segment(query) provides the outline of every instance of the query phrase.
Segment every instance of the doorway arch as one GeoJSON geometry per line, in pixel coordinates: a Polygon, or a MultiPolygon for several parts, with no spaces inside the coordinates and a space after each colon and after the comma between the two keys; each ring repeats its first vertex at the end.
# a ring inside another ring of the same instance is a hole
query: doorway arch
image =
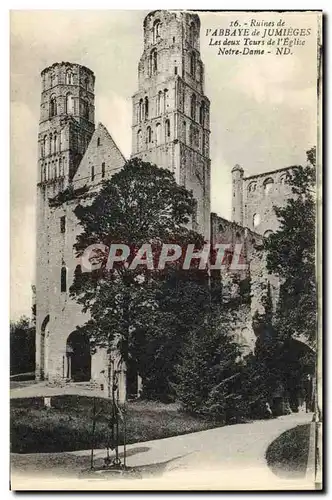
{"type": "Polygon", "coordinates": [[[76,331],[74,331],[68,336],[66,344],[67,371],[66,376],[67,379],[76,382],[90,381],[91,377],[91,357],[90,344],[88,336],[76,331]]]}

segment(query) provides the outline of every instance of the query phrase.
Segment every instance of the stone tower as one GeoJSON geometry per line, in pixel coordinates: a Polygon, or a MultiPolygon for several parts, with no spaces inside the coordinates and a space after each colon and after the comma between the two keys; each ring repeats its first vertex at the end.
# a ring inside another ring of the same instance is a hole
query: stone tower
{"type": "Polygon", "coordinates": [[[197,15],[185,12],[159,10],[149,13],[144,20],[144,49],[138,65],[138,91],[133,97],[132,155],[156,164],[173,172],[177,182],[192,191],[197,203],[197,209],[192,226],[209,240],[210,234],[210,173],[209,140],[210,131],[209,118],[210,103],[204,92],[204,67],[200,55],[200,20],[197,15]]]}
{"type": "Polygon", "coordinates": [[[94,129],[94,88],[95,78],[92,71],[81,65],[63,62],[56,63],[41,72],[42,85],[38,142],[38,170],[37,203],[36,302],[37,306],[36,325],[36,378],[43,378],[47,367],[46,345],[48,341],[50,320],[55,301],[60,291],[57,287],[58,280],[54,278],[62,264],[61,262],[63,251],[69,244],[68,235],[68,224],[63,213],[55,222],[55,216],[49,205],[49,200],[72,184],[72,180],[91,139],[94,129]],[[56,258],[61,260],[58,264],[56,258]]]}
{"type": "Polygon", "coordinates": [[[232,221],[240,225],[243,225],[243,182],[244,170],[240,165],[236,164],[231,171],[232,175],[232,221]]]}

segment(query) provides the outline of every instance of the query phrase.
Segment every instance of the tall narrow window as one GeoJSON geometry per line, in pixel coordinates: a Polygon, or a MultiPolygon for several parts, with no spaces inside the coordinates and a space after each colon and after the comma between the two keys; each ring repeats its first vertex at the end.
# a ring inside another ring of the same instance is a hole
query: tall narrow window
{"type": "Polygon", "coordinates": [[[58,137],[56,131],[53,136],[53,153],[56,154],[57,150],[57,145],[58,137]]]}
{"type": "Polygon", "coordinates": [[[63,165],[61,157],[59,160],[59,177],[62,177],[63,175],[63,165]]]}
{"type": "Polygon", "coordinates": [[[91,168],[91,181],[94,181],[95,177],[95,170],[93,165],[91,168]]]}
{"type": "Polygon", "coordinates": [[[177,75],[178,73],[178,69],[176,65],[174,68],[174,74],[177,75]]]}
{"type": "Polygon", "coordinates": [[[193,47],[195,43],[195,32],[196,34],[195,24],[193,21],[190,25],[189,33],[189,37],[190,43],[193,47]]]}
{"type": "Polygon", "coordinates": [[[66,114],[74,114],[74,102],[73,97],[69,92],[66,97],[66,114]]]}
{"type": "Polygon", "coordinates": [[[67,271],[66,267],[62,267],[61,270],[61,292],[66,292],[67,288],[67,271]]]}
{"type": "Polygon", "coordinates": [[[186,127],[186,123],[187,122],[183,121],[183,142],[186,143],[186,138],[187,134],[186,127]]]}
{"type": "Polygon", "coordinates": [[[137,152],[141,151],[142,149],[142,131],[140,130],[138,130],[137,135],[137,152]]]}
{"type": "Polygon", "coordinates": [[[161,127],[160,123],[157,123],[156,128],[156,144],[159,145],[161,144],[161,127]]]}
{"type": "Polygon", "coordinates": [[[158,69],[158,61],[157,50],[155,49],[153,49],[150,54],[149,62],[150,68],[150,74],[151,76],[156,74],[158,69]]]}
{"type": "Polygon", "coordinates": [[[106,177],[105,176],[105,162],[103,162],[102,165],[102,178],[106,177]]]}
{"type": "Polygon", "coordinates": [[[166,120],[165,121],[165,134],[166,142],[170,137],[170,120],[168,119],[166,120]]]}
{"type": "Polygon", "coordinates": [[[194,120],[196,120],[196,95],[194,94],[192,94],[191,101],[191,118],[194,120]]]}
{"type": "Polygon", "coordinates": [[[159,20],[156,20],[153,25],[153,42],[154,44],[157,43],[160,37],[160,30],[161,24],[159,20]]]}
{"type": "Polygon", "coordinates": [[[52,95],[50,99],[49,112],[50,117],[56,116],[57,114],[57,104],[55,95],[52,95]]]}
{"type": "Polygon", "coordinates": [[[97,140],[97,146],[100,146],[101,142],[100,141],[100,137],[98,137],[97,140]]]}
{"type": "Polygon", "coordinates": [[[165,114],[167,112],[168,102],[168,89],[164,89],[164,110],[165,114]]]}
{"type": "Polygon", "coordinates": [[[140,99],[139,103],[138,114],[138,120],[140,123],[143,119],[143,99],[140,99]]]}
{"type": "Polygon", "coordinates": [[[152,131],[150,126],[148,127],[147,128],[147,142],[149,145],[152,141],[152,131]]]}
{"type": "Polygon", "coordinates": [[[204,101],[203,101],[200,106],[199,113],[199,123],[202,125],[204,125],[205,117],[205,105],[204,101]]]}
{"type": "Polygon", "coordinates": [[[163,94],[162,91],[160,91],[158,92],[157,101],[157,116],[159,116],[161,114],[162,110],[162,98],[163,94]]]}
{"type": "Polygon", "coordinates": [[[149,115],[149,102],[148,97],[145,97],[144,106],[144,115],[145,119],[147,119],[149,115]]]}
{"type": "Polygon", "coordinates": [[[193,146],[194,138],[194,128],[192,124],[190,124],[189,131],[189,145],[192,146],[193,146]]]}
{"type": "Polygon", "coordinates": [[[195,52],[192,52],[190,56],[190,72],[191,76],[195,77],[196,73],[196,56],[195,52]]]}
{"type": "Polygon", "coordinates": [[[87,76],[85,79],[84,77],[83,84],[84,88],[87,90],[88,90],[89,82],[89,80],[87,76]]]}
{"type": "Polygon", "coordinates": [[[51,74],[50,79],[50,84],[51,88],[55,86],[56,79],[55,74],[51,74]]]}
{"type": "Polygon", "coordinates": [[[272,178],[269,178],[265,180],[263,184],[264,188],[264,195],[267,196],[270,192],[272,189],[274,182],[272,178]]]}
{"type": "Polygon", "coordinates": [[[71,71],[69,69],[66,73],[66,84],[71,85],[73,84],[73,76],[71,71]]]}

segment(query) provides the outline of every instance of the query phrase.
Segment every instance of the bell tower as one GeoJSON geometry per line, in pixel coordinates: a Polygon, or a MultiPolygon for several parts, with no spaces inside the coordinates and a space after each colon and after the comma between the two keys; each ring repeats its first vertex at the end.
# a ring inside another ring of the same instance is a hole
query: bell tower
{"type": "Polygon", "coordinates": [[[210,235],[210,172],[209,137],[210,133],[209,116],[210,100],[204,95],[204,66],[200,56],[200,20],[197,15],[187,12],[158,10],[149,13],[144,20],[144,49],[138,65],[138,92],[133,96],[132,139],[132,155],[156,164],[173,172],[177,182],[192,191],[197,203],[197,212],[192,224],[193,228],[209,239],[210,235]]]}
{"type": "Polygon", "coordinates": [[[50,342],[54,341],[52,330],[54,323],[54,304],[62,296],[58,284],[58,278],[60,263],[56,261],[63,255],[64,249],[68,249],[67,262],[73,251],[69,235],[74,233],[65,229],[71,223],[64,210],[50,208],[49,200],[54,197],[69,186],[91,139],[94,129],[94,90],[95,78],[92,70],[80,65],[61,61],[41,71],[42,85],[38,142],[37,224],[36,273],[36,379],[43,379],[48,369],[48,354],[50,342]]]}
{"type": "Polygon", "coordinates": [[[41,72],[42,86],[38,142],[39,148],[38,158],[39,168],[39,181],[43,186],[52,185],[53,193],[66,187],[71,181],[87,147],[94,131],[94,86],[95,78],[93,72],[83,65],[64,63],[56,63],[41,72]]]}

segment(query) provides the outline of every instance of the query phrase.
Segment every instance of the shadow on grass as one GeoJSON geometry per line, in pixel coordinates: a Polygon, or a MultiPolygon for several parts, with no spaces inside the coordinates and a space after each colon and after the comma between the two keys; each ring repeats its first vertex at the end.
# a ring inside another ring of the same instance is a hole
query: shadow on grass
{"type": "Polygon", "coordinates": [[[270,444],[266,452],[265,458],[269,467],[275,475],[279,477],[292,479],[305,477],[309,452],[310,424],[300,425],[283,433],[270,444]]]}

